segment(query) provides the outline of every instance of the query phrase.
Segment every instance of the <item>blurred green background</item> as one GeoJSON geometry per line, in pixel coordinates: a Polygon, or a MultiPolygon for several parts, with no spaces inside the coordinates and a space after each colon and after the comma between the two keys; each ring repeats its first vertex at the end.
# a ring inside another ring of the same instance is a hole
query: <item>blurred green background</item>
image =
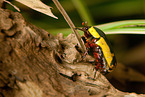
{"type": "MultiPolygon", "coordinates": [[[[67,12],[70,17],[75,25],[78,27],[79,26],[81,26],[82,21],[88,21],[88,24],[91,25],[95,25],[102,24],[110,22],[122,20],[139,19],[144,19],[145,15],[145,0],[59,0],[62,5],[67,12]]],[[[69,28],[68,24],[66,22],[54,4],[51,0],[40,0],[53,8],[52,11],[59,19],[58,20],[51,17],[49,17],[43,14],[33,10],[15,1],[10,1],[14,4],[21,9],[21,12],[26,19],[30,22],[38,27],[40,27],[48,31],[63,28],[69,28]]],[[[13,7],[12,9],[14,10],[13,7]]]]}
{"type": "MultiPolygon", "coordinates": [[[[110,22],[126,20],[145,19],[145,0],[59,0],[62,5],[68,14],[75,25],[77,27],[81,27],[81,23],[84,21],[87,21],[89,25],[97,25],[104,24],[110,22]]],[[[107,36],[111,43],[115,52],[118,63],[120,63],[133,68],[139,72],[145,75],[145,36],[140,34],[129,34],[121,35],[109,34],[107,36]]],[[[21,9],[21,12],[25,19],[29,22],[37,26],[38,27],[42,28],[55,35],[58,33],[63,32],[64,36],[66,36],[70,33],[72,32],[63,17],[57,9],[53,2],[50,0],[42,0],[42,3],[43,2],[49,6],[53,7],[52,11],[54,15],[58,17],[58,20],[38,12],[31,9],[15,1],[11,0],[11,2],[21,9]],[[59,30],[61,29],[65,29],[63,31],[59,30]]],[[[133,91],[139,93],[145,93],[145,89],[140,89],[145,87],[145,82],[138,87],[134,87],[134,84],[136,85],[136,83],[128,83],[131,86],[126,86],[132,89],[129,90],[128,88],[121,89],[124,91],[128,91],[132,92],[133,91]]],[[[14,8],[7,4],[7,7],[12,10],[16,11],[14,8]]],[[[124,83],[117,82],[117,84],[119,83],[122,87],[124,83]]],[[[143,30],[145,30],[144,27],[143,30]]]]}

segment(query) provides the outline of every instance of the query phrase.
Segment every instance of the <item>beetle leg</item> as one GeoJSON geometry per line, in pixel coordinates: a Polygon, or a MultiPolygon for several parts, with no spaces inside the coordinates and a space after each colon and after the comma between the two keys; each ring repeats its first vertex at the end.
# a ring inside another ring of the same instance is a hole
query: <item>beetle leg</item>
{"type": "Polygon", "coordinates": [[[101,73],[105,73],[105,68],[103,68],[104,66],[102,58],[102,52],[99,46],[95,45],[97,46],[94,48],[94,50],[93,54],[96,60],[94,61],[97,61],[93,63],[95,63],[95,68],[96,72],[98,70],[100,70],[101,73]]]}
{"type": "Polygon", "coordinates": [[[95,72],[94,75],[94,79],[96,76],[97,70],[101,70],[101,64],[96,61],[95,65],[96,65],[94,68],[95,72]]]}
{"type": "Polygon", "coordinates": [[[83,60],[88,53],[88,50],[86,50],[83,56],[83,60]]]}
{"type": "Polygon", "coordinates": [[[83,56],[83,60],[85,57],[88,53],[90,46],[89,42],[87,42],[86,45],[86,50],[83,56]]]}

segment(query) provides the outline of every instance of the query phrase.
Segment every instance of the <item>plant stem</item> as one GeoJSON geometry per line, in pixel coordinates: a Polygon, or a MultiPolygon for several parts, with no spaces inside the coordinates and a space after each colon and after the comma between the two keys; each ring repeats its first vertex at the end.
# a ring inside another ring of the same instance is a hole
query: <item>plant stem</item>
{"type": "Polygon", "coordinates": [[[83,43],[80,35],[76,29],[75,30],[75,25],[73,23],[64,9],[61,5],[58,0],[52,0],[58,9],[61,13],[68,24],[72,30],[76,37],[78,41],[79,46],[81,47],[83,54],[86,50],[86,49],[83,43]]]}

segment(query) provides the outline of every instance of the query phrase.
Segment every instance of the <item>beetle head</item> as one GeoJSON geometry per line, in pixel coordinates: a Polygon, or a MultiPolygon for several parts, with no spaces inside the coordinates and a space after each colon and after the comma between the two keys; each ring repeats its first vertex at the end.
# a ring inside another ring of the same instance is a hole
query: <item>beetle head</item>
{"type": "Polygon", "coordinates": [[[84,31],[85,38],[86,36],[87,38],[91,36],[90,32],[87,30],[91,27],[89,26],[87,26],[87,22],[82,22],[82,24],[83,28],[75,28],[82,31],[84,31]]]}

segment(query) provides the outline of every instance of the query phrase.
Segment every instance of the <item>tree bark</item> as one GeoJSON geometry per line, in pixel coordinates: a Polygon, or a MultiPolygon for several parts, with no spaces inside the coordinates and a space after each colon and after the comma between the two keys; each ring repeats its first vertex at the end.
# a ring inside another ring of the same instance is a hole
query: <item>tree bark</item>
{"type": "Polygon", "coordinates": [[[0,9],[0,96],[3,97],[61,97],[90,97],[88,96],[95,97],[105,97],[103,96],[118,97],[128,95],[133,95],[143,97],[145,95],[138,95],[134,93],[128,93],[122,92],[114,88],[104,76],[98,72],[96,74],[94,78],[94,66],[87,61],[92,57],[88,56],[83,60],[81,58],[82,54],[77,46],[77,42],[73,34],[70,34],[67,38],[63,38],[63,34],[60,34],[56,37],[52,35],[46,31],[35,26],[29,23],[27,23],[20,13],[11,11],[6,9],[0,9]]]}

